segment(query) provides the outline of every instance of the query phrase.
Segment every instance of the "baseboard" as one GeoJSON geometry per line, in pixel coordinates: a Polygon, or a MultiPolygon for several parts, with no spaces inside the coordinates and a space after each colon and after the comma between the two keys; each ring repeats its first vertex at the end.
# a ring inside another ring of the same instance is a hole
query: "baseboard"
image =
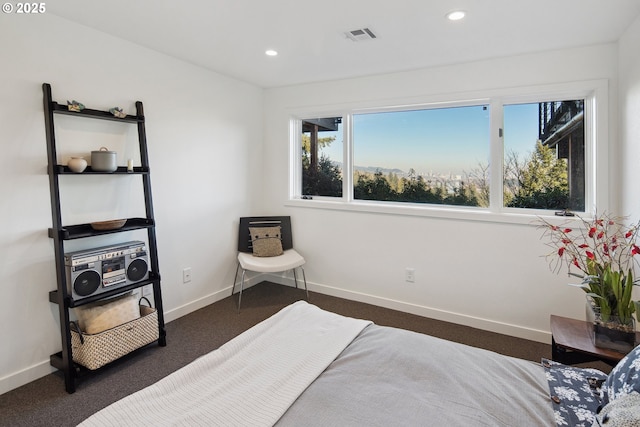
{"type": "MultiPolygon", "coordinates": [[[[165,312],[165,323],[167,323],[207,306],[231,295],[231,287],[227,287],[223,289],[188,303],[165,312]]],[[[264,274],[255,274],[245,279],[244,289],[247,289],[267,279],[264,274]]],[[[235,293],[239,291],[240,282],[234,284],[235,293]]]]}
{"type": "MultiPolygon", "coordinates": [[[[356,292],[335,287],[311,282],[307,282],[308,289],[315,292],[396,310],[408,313],[489,331],[548,344],[552,343],[550,331],[540,330],[495,321],[443,310],[363,293],[356,292]]],[[[271,274],[263,278],[272,282],[288,286],[295,286],[294,279],[288,276],[271,274]]],[[[298,286],[302,285],[299,280],[298,286]]]]}
{"type": "MultiPolygon", "coordinates": [[[[48,360],[36,364],[15,373],[13,373],[4,377],[0,378],[0,395],[33,381],[45,376],[56,371],[56,368],[52,367],[48,360]]],[[[62,382],[60,387],[63,387],[62,382]]]]}

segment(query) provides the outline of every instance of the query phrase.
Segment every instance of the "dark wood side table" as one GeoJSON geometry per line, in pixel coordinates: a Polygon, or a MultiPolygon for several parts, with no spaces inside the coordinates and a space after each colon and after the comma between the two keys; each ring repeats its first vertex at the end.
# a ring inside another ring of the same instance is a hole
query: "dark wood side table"
{"type": "MultiPolygon", "coordinates": [[[[585,321],[552,315],[550,317],[550,325],[552,336],[552,360],[567,364],[571,364],[587,362],[598,360],[602,361],[614,367],[625,355],[616,351],[602,348],[595,347],[592,337],[592,325],[585,321]]],[[[636,331],[636,342],[640,342],[640,333],[636,331]]]]}

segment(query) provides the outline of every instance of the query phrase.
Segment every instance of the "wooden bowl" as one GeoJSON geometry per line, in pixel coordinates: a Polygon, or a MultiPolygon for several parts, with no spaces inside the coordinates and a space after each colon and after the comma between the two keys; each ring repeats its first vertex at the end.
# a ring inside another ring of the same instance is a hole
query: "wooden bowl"
{"type": "Polygon", "coordinates": [[[89,225],[95,230],[112,230],[122,228],[125,224],[127,220],[125,219],[120,219],[118,220],[114,220],[95,222],[93,222],[89,225]]]}

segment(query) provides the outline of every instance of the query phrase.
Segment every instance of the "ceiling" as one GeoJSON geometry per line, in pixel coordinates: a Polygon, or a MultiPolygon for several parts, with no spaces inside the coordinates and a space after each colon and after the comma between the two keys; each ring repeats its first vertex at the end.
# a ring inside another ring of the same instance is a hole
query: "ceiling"
{"type": "Polygon", "coordinates": [[[613,42],[617,41],[626,28],[640,15],[640,0],[315,0],[111,0],[107,1],[60,0],[47,3],[47,12],[220,73],[266,88],[402,71],[549,50],[613,42]],[[376,34],[377,39],[353,42],[344,35],[346,31],[367,27],[376,34]],[[455,9],[464,9],[468,15],[461,21],[451,22],[444,15],[455,9]],[[264,54],[266,49],[275,49],[280,53],[273,58],[264,54]]]}

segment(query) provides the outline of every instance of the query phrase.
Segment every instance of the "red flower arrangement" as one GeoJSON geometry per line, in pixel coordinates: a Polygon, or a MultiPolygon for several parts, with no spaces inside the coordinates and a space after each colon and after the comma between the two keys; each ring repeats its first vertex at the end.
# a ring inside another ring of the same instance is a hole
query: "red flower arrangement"
{"type": "Polygon", "coordinates": [[[634,311],[640,312],[640,303],[631,300],[632,289],[635,284],[633,270],[634,266],[637,261],[635,257],[640,251],[637,241],[640,230],[640,222],[628,226],[624,224],[625,218],[612,216],[604,214],[591,220],[578,217],[581,222],[567,221],[560,225],[553,224],[541,218],[539,227],[543,230],[543,237],[549,240],[547,245],[554,249],[546,256],[553,271],[558,272],[566,265],[568,274],[584,279],[579,287],[583,289],[599,309],[601,315],[605,321],[611,316],[618,316],[621,322],[628,321],[634,311]]]}

